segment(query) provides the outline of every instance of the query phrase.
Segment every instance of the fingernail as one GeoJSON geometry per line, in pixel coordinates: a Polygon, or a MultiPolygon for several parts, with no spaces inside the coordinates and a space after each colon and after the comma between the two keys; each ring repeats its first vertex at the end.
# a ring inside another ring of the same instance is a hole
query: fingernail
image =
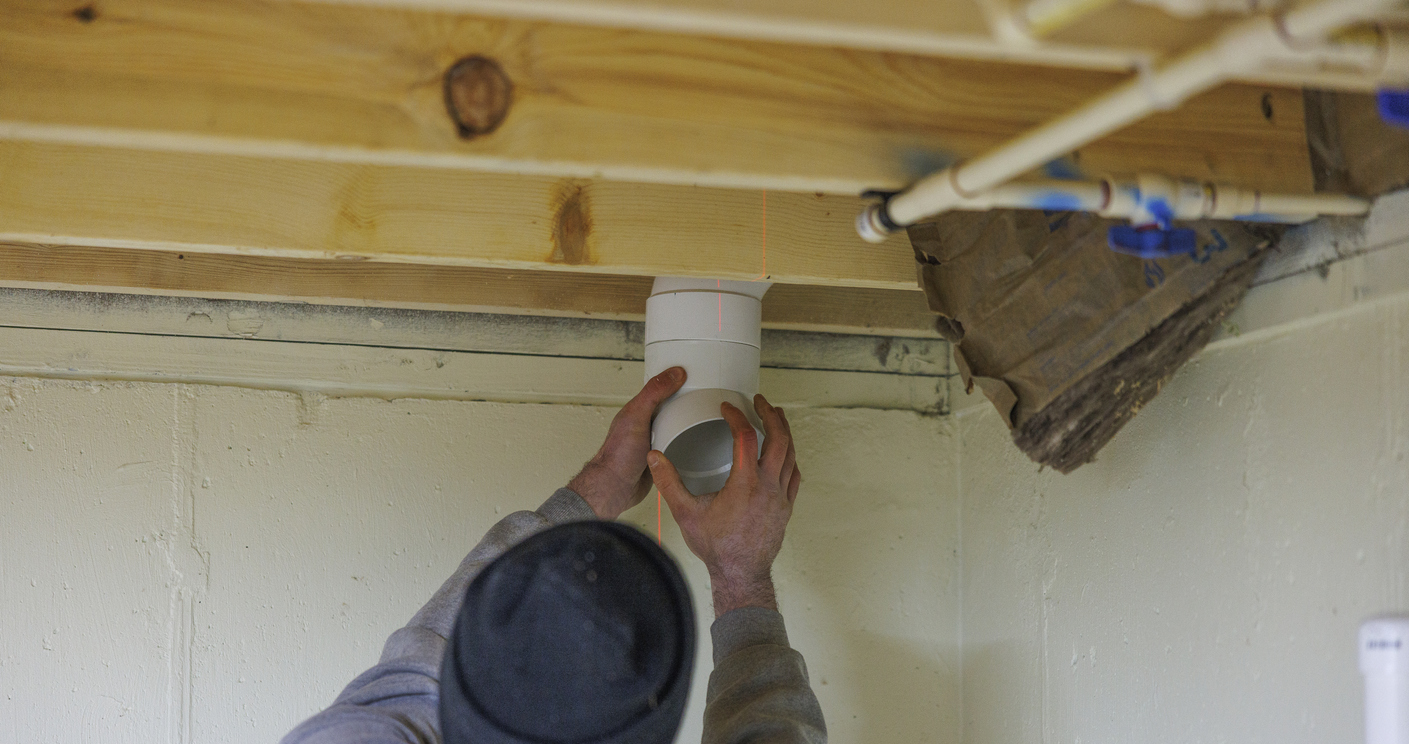
{"type": "Polygon", "coordinates": [[[679,367],[673,367],[667,371],[668,379],[673,382],[679,381],[683,378],[685,373],[683,368],[679,367]]]}
{"type": "Polygon", "coordinates": [[[648,454],[647,458],[649,467],[653,468],[657,467],[660,461],[660,455],[653,451],[648,454]]]}

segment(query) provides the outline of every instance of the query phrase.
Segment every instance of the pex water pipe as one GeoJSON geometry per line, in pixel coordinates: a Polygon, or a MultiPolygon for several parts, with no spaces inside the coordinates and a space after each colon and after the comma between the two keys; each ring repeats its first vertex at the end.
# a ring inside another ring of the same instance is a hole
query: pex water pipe
{"type": "MultiPolygon", "coordinates": [[[[1074,23],[1083,17],[1113,4],[1117,0],[1029,0],[1019,11],[1018,21],[1035,36],[1045,36],[1074,23]]],[[[1182,18],[1194,18],[1215,13],[1246,15],[1277,9],[1275,0],[1130,0],[1134,4],[1160,8],[1171,15],[1182,18]]]]}
{"type": "Polygon", "coordinates": [[[1117,0],[1030,0],[1018,10],[1020,26],[1036,37],[1042,37],[1071,24],[1082,17],[1114,4],[1117,0]]]}
{"type": "Polygon", "coordinates": [[[1378,25],[1357,27],[1344,33],[1337,34],[1314,46],[1271,53],[1264,61],[1262,72],[1302,73],[1313,79],[1319,74],[1339,72],[1358,76],[1370,87],[1409,82],[1409,33],[1403,28],[1378,25]]]}
{"type": "Polygon", "coordinates": [[[978,158],[925,177],[908,188],[863,211],[856,219],[857,234],[869,242],[882,242],[889,234],[926,217],[956,208],[959,204],[1158,110],[1174,108],[1192,96],[1238,75],[1248,74],[1270,60],[1294,57],[1302,50],[1320,45],[1328,34],[1353,23],[1368,20],[1400,4],[1404,0],[1320,0],[1274,17],[1261,17],[1239,22],[1212,42],[1186,54],[1156,72],[1142,74],[1071,113],[1043,125],[978,158]]]}
{"type": "Polygon", "coordinates": [[[697,496],[722,489],[732,467],[732,433],[721,412],[721,403],[728,402],[741,410],[759,433],[758,440],[761,449],[763,434],[752,401],[759,387],[761,299],[772,283],[657,277],[647,302],[645,330],[645,374],[647,380],[673,366],[684,366],[688,376],[683,388],[661,405],[652,424],[652,448],[661,451],[676,468],[686,488],[697,496]]]}
{"type": "Polygon", "coordinates": [[[1314,195],[1270,194],[1213,183],[1169,179],[1161,176],[1146,174],[1131,178],[1094,181],[1065,181],[1057,180],[1007,183],[976,196],[966,198],[952,207],[959,210],[980,211],[998,208],[1019,208],[1094,212],[1106,217],[1130,219],[1136,226],[1154,225],[1162,220],[1211,218],[1294,224],[1308,221],[1320,215],[1356,216],[1368,213],[1370,206],[1369,200],[1343,195],[1314,195]]]}

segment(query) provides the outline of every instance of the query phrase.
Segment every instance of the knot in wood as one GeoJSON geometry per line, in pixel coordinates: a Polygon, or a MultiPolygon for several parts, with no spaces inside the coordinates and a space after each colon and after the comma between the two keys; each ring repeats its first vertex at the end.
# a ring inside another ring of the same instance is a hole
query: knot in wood
{"type": "Polygon", "coordinates": [[[447,111],[456,125],[460,136],[467,139],[492,132],[500,125],[506,116],[512,100],[512,83],[497,62],[484,56],[474,55],[459,60],[446,71],[444,78],[444,93],[447,111]]]}

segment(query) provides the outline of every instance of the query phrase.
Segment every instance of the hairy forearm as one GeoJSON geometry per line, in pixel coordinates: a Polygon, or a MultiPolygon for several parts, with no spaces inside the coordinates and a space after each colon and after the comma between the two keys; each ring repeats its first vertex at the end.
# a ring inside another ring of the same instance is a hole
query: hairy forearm
{"type": "Polygon", "coordinates": [[[777,611],[776,595],[770,573],[766,572],[760,576],[743,574],[720,568],[710,568],[711,588],[716,619],[733,610],[746,607],[758,607],[777,611]]]}
{"type": "Polygon", "coordinates": [[[638,477],[635,481],[625,478],[601,462],[599,457],[593,457],[569,483],[567,488],[579,494],[600,519],[614,520],[624,511],[640,501],[649,487],[648,483],[638,477]]]}

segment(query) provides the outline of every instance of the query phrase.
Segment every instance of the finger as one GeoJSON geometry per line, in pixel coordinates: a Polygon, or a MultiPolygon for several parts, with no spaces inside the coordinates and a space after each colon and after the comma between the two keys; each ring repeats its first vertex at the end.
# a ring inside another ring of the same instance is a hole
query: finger
{"type": "MultiPolygon", "coordinates": [[[[792,435],[790,423],[784,410],[780,407],[775,409],[782,422],[789,439],[789,443],[788,452],[781,472],[786,480],[790,480],[792,471],[796,466],[796,442],[792,435]]],[[[786,484],[784,484],[784,490],[786,490],[786,484]]]]}
{"type": "Polygon", "coordinates": [[[762,395],[757,395],[754,400],[755,408],[764,426],[765,436],[762,455],[760,459],[760,477],[771,483],[780,483],[783,465],[791,445],[791,440],[776,409],[770,405],[762,395]]]}
{"type": "Polygon", "coordinates": [[[795,465],[789,482],[788,491],[788,500],[791,505],[795,501],[802,478],[800,471],[795,465]]]}
{"type": "Polygon", "coordinates": [[[793,436],[792,433],[790,423],[783,408],[779,407],[773,407],[779,416],[783,424],[784,429],[791,441],[793,436]]]}
{"type": "Polygon", "coordinates": [[[795,450],[790,446],[780,472],[781,476],[779,483],[779,491],[783,494],[787,493],[793,473],[796,469],[796,457],[795,450]]]}
{"type": "Polygon", "coordinates": [[[733,437],[733,455],[732,468],[728,480],[732,481],[737,477],[752,480],[757,478],[758,462],[757,458],[758,450],[757,433],[742,411],[726,402],[721,404],[721,412],[729,426],[733,437]]]}
{"type": "Polygon", "coordinates": [[[648,380],[642,389],[623,408],[620,414],[649,420],[658,406],[682,387],[687,375],[683,367],[676,366],[668,369],[648,380]]]}
{"type": "Polygon", "coordinates": [[[675,467],[661,452],[653,450],[647,454],[648,467],[654,484],[666,502],[675,520],[680,524],[693,508],[692,496],[684,486],[675,467]]]}

